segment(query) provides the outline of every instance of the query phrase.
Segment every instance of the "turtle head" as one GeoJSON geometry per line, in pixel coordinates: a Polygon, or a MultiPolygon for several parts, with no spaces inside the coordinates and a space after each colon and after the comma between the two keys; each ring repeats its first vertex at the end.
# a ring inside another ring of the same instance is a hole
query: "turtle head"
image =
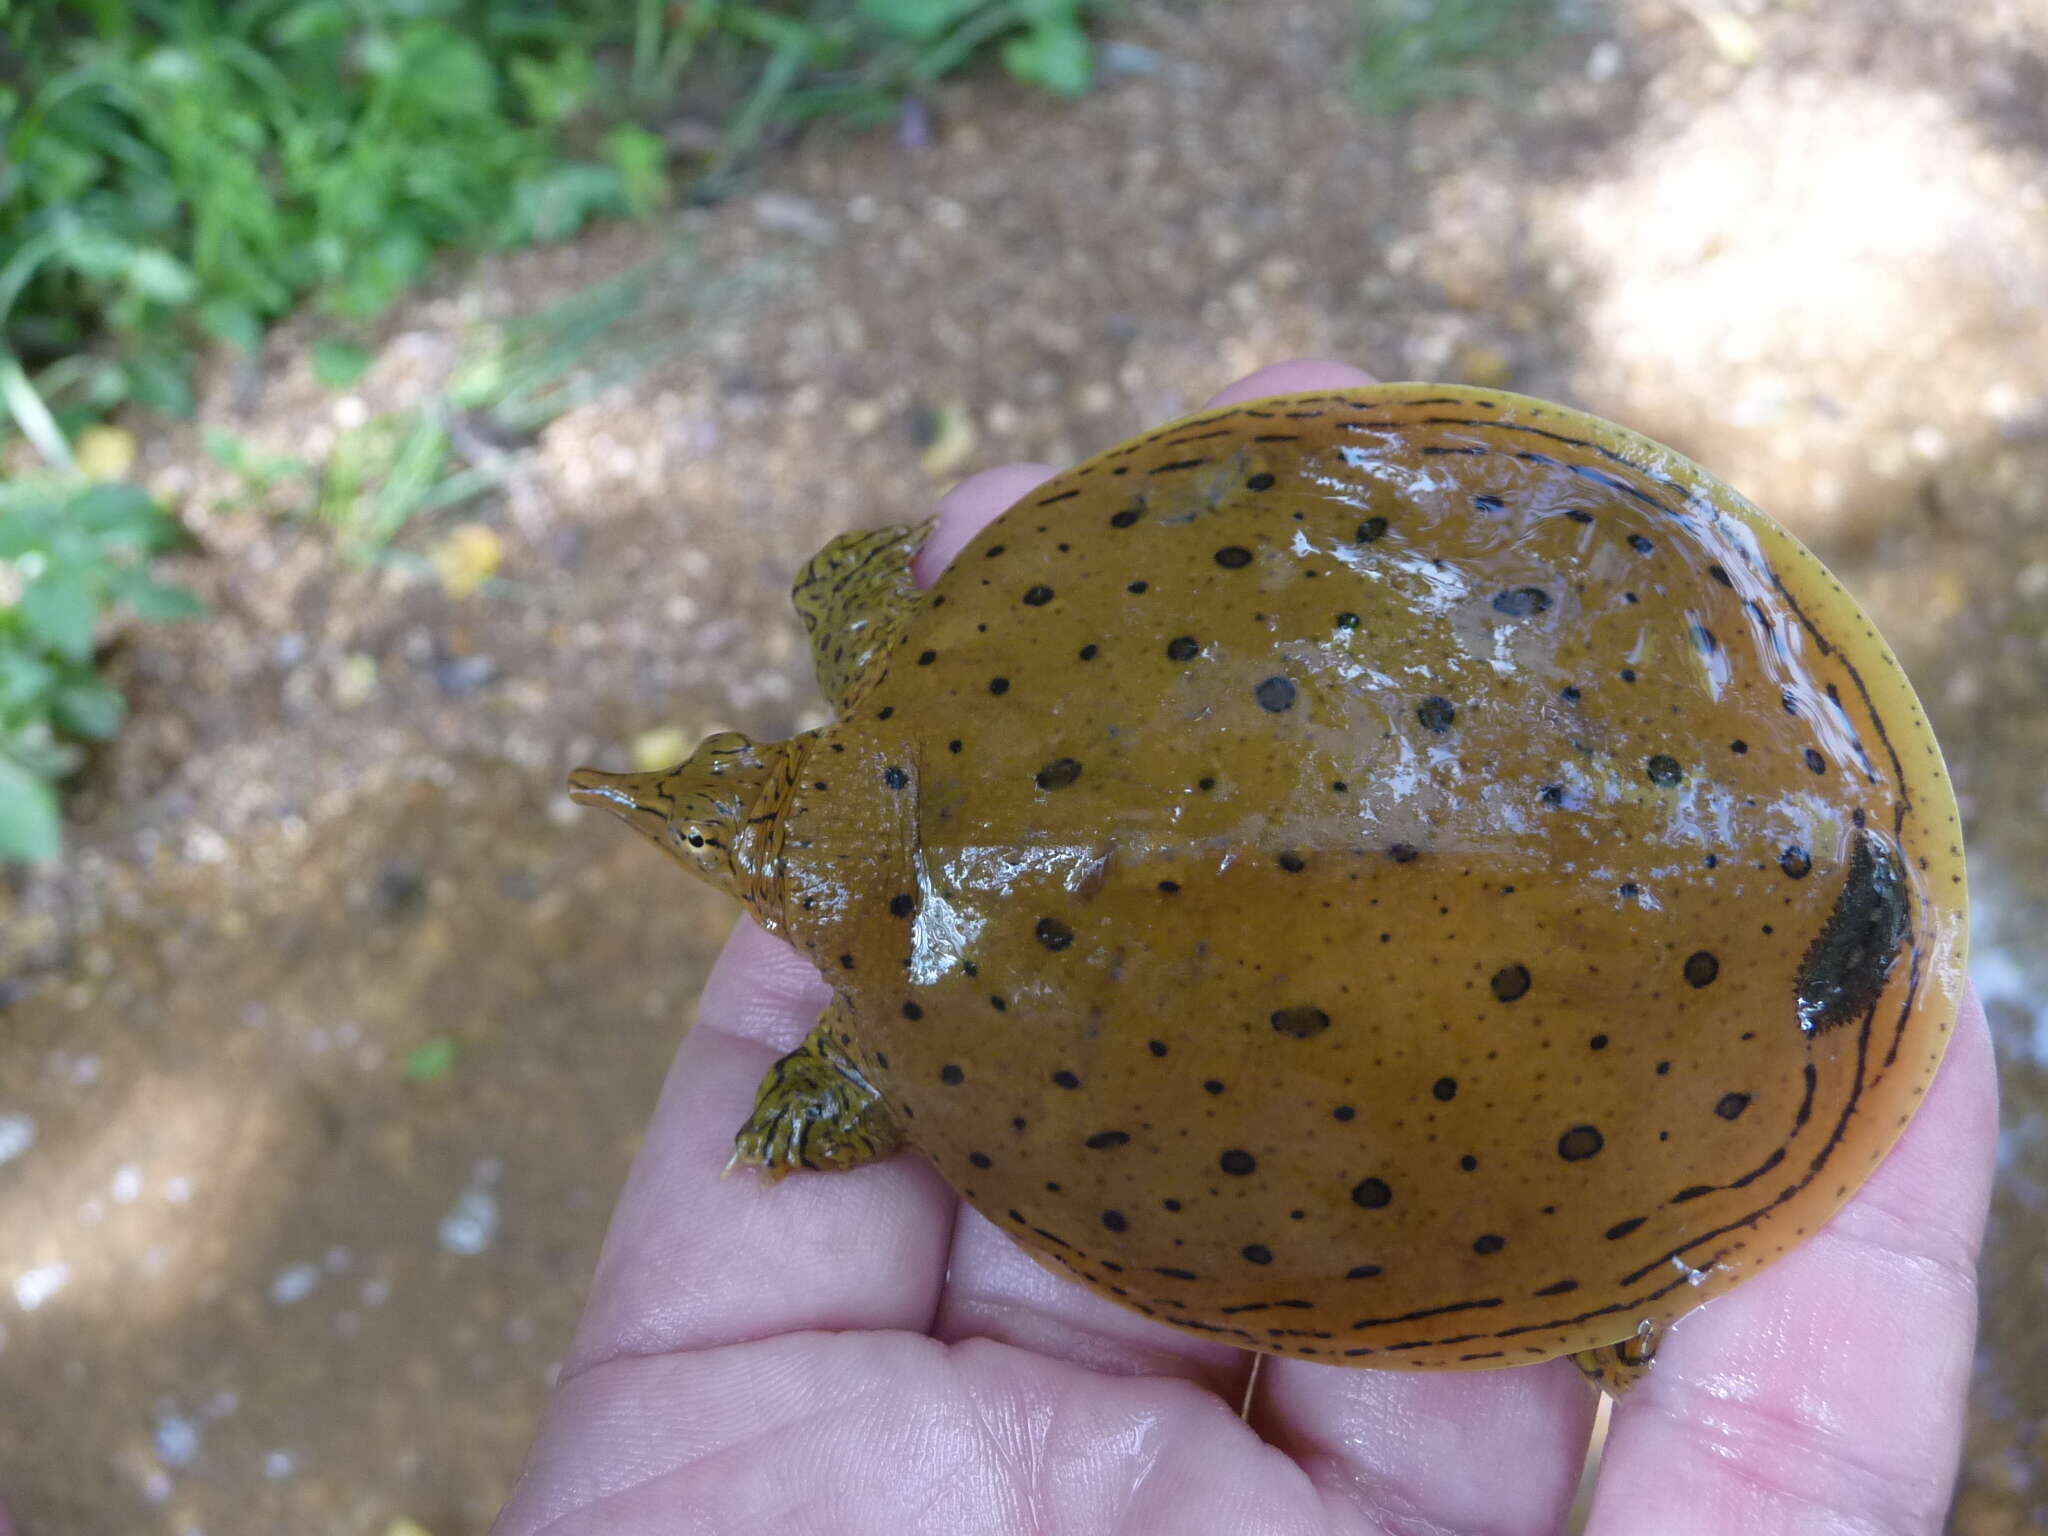
{"type": "Polygon", "coordinates": [[[577,803],[607,808],[709,884],[730,894],[746,896],[753,839],[749,834],[756,800],[773,777],[774,748],[765,751],[739,732],[720,732],[705,738],[687,760],[669,769],[620,775],[580,767],[569,778],[571,796],[577,803]]]}

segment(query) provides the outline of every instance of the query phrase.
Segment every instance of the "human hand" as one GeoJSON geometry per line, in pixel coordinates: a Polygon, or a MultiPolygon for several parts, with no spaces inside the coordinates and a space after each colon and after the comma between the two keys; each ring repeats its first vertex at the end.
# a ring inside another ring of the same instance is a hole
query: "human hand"
{"type": "MultiPolygon", "coordinates": [[[[752,1174],[719,1177],[766,1067],[810,1031],[830,994],[804,959],[744,921],[716,967],[613,1220],[589,1303],[525,1473],[496,1528],[497,1536],[817,1533],[821,1536],[1254,1533],[1557,1532],[1572,1505],[1596,1400],[1568,1360],[1503,1371],[1414,1375],[1266,1359],[1246,1418],[1238,1417],[1254,1357],[1155,1325],[1046,1270],[964,1203],[917,1156],[769,1185],[752,1174]]],[[[1682,1320],[1665,1336],[1649,1379],[1617,1406],[1594,1507],[1591,1535],[1940,1530],[1955,1469],[1974,1333],[1974,1267],[1987,1204],[1997,1110],[1987,1027],[1971,993],[1931,1092],[1897,1148],[1829,1226],[1766,1273],[1682,1320]]],[[[1053,471],[1015,464],[971,478],[950,494],[916,570],[926,583],[991,519],[1053,471]]],[[[1211,403],[1371,382],[1353,368],[1301,362],[1254,373],[1211,403]]]]}

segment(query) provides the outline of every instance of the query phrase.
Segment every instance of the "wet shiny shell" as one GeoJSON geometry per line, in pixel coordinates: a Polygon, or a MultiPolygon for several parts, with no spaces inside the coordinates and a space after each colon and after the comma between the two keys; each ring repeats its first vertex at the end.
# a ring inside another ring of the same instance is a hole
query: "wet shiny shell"
{"type": "Polygon", "coordinates": [[[1265,401],[1197,416],[1101,455],[1048,483],[985,530],[923,598],[880,682],[814,750],[788,823],[791,930],[858,1005],[857,1054],[914,1141],[972,1203],[1028,1247],[1130,1308],[1243,1346],[1370,1366],[1484,1368],[1608,1344],[1691,1308],[1798,1244],[1861,1184],[1904,1126],[1936,1068],[1955,1014],[1966,931],[1958,819],[1935,742],[1895,659],[1837,580],[1785,532],[1690,461],[1608,422],[1502,392],[1394,386],[1265,401]]]}

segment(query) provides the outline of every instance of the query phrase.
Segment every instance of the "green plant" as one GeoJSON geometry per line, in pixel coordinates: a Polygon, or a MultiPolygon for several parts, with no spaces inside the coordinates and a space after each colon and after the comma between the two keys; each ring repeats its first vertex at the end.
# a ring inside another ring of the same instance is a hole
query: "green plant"
{"type": "Polygon", "coordinates": [[[1371,111],[1400,114],[1437,98],[1488,93],[1506,62],[1536,46],[1546,35],[1578,24],[1573,12],[1584,7],[1573,0],[1360,0],[1362,35],[1354,57],[1353,89],[1357,99],[1371,111]]]}
{"type": "Polygon", "coordinates": [[[628,8],[609,0],[53,0],[0,3],[0,365],[18,358],[56,423],[71,427],[129,401],[175,413],[190,409],[193,348],[206,337],[253,349],[268,324],[308,295],[345,320],[374,316],[447,245],[504,246],[568,237],[595,216],[646,216],[672,199],[670,154],[657,127],[682,95],[720,122],[718,141],[688,179],[695,197],[719,195],[776,124],[832,117],[864,122],[993,45],[1016,77],[1062,94],[1087,88],[1090,58],[1081,20],[1100,0],[637,0],[628,8]]]}
{"type": "Polygon", "coordinates": [[[157,580],[150,571],[152,556],[174,547],[182,536],[178,525],[139,489],[126,485],[71,485],[41,480],[0,483],[0,861],[54,858],[62,840],[53,784],[75,768],[81,755],[76,742],[106,740],[118,731],[125,713],[125,698],[99,675],[94,654],[103,623],[115,611],[158,620],[192,617],[202,609],[193,594],[157,580]]]}

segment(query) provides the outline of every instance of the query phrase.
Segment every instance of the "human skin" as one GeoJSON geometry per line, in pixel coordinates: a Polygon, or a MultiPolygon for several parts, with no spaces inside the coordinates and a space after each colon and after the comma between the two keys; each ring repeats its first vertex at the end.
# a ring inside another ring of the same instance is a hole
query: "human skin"
{"type": "MultiPolygon", "coordinates": [[[[495,1528],[496,1536],[648,1536],[685,1531],[713,1536],[1338,1536],[1536,1536],[1561,1529],[1578,1483],[1597,1398],[1567,1360],[1496,1372],[1405,1374],[1265,1359],[1247,1417],[1238,1416],[1254,1357],[1188,1337],[1117,1307],[1038,1265],[910,1154],[846,1173],[720,1177],[763,1072],[810,1030],[830,992],[797,953],[743,921],[714,970],[613,1220],[589,1301],[525,1472],[495,1528]]],[[[1957,1459],[1975,1328],[1975,1271],[1993,1163],[1997,1097],[1984,1013],[1970,992],[1935,1083],[1895,1150],[1823,1231],[1768,1271],[1673,1326],[1646,1381],[1615,1407],[1588,1536],[1773,1536],[1777,1533],[1934,1533],[1942,1527],[1957,1459]]],[[[973,476],[948,495],[915,572],[927,584],[979,529],[1054,471],[1024,463],[973,476]]],[[[1209,404],[1372,382],[1344,364],[1300,362],[1258,371],[1209,404]]]]}

